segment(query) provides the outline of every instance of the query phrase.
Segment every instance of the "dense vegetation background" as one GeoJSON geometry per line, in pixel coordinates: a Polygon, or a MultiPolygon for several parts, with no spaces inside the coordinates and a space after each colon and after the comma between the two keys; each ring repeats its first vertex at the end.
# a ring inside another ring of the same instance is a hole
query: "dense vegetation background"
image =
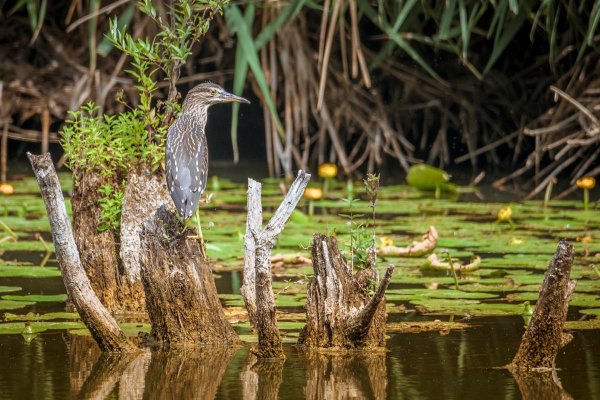
{"type": "MultiPolygon", "coordinates": [[[[183,93],[196,83],[208,79],[224,84],[239,94],[253,92],[262,106],[239,120],[236,107],[231,122],[231,142],[217,139],[209,142],[231,145],[234,161],[259,151],[273,175],[291,175],[295,167],[309,168],[326,161],[338,162],[341,172],[352,174],[384,169],[404,171],[413,163],[423,161],[443,167],[470,164],[474,173],[482,169],[502,170],[505,177],[495,183],[500,187],[517,178],[525,178],[531,195],[541,192],[555,176],[572,181],[582,176],[599,174],[600,145],[597,24],[600,20],[598,1],[449,0],[445,1],[292,0],[288,1],[244,1],[227,4],[199,45],[193,46],[176,88],[183,93]],[[264,132],[264,141],[256,140],[257,132],[264,132]]],[[[131,61],[127,55],[116,50],[107,36],[111,19],[133,36],[154,41],[157,30],[135,1],[76,1],[19,0],[2,2],[0,21],[0,77],[2,88],[0,118],[7,130],[23,135],[49,127],[50,132],[59,132],[70,111],[92,99],[105,114],[114,114],[140,102],[133,78],[125,72],[131,61]]],[[[218,114],[214,136],[221,136],[229,123],[228,114],[218,114]]],[[[157,98],[168,98],[169,83],[158,73],[157,98]]],[[[160,17],[166,19],[174,2],[153,1],[160,17]]],[[[207,10],[217,2],[205,0],[207,10]]]]}

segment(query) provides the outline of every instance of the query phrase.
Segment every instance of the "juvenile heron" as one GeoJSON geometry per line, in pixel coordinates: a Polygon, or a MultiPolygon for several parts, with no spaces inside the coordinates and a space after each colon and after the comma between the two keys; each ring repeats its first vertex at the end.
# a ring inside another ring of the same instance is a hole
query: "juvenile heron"
{"type": "MultiPolygon", "coordinates": [[[[217,84],[211,83],[201,83],[190,90],[183,103],[182,112],[170,127],[168,133],[166,147],[166,176],[169,193],[180,216],[187,220],[193,215],[197,208],[202,195],[206,187],[208,174],[208,149],[205,131],[208,108],[213,104],[229,102],[251,103],[245,99],[227,92],[217,84]]],[[[199,235],[201,237],[198,214],[197,216],[199,235]]]]}

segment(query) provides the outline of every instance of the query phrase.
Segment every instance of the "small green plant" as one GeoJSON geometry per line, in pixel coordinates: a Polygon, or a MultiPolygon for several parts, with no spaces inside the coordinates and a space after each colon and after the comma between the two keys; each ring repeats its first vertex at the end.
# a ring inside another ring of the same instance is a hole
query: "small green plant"
{"type": "Polygon", "coordinates": [[[121,219],[121,206],[124,194],[123,190],[116,190],[110,183],[102,186],[98,191],[103,195],[99,200],[101,210],[98,227],[98,231],[104,231],[110,229],[119,230],[121,219]]]}
{"type": "Polygon", "coordinates": [[[379,187],[379,175],[368,174],[364,181],[369,201],[369,206],[372,212],[370,217],[373,231],[369,232],[369,221],[361,221],[365,214],[358,214],[353,211],[362,202],[357,198],[353,198],[352,194],[342,200],[347,206],[349,210],[349,214],[339,214],[341,217],[346,218],[350,233],[350,243],[346,244],[350,253],[350,260],[351,268],[365,269],[369,266],[375,266],[375,260],[376,251],[375,247],[376,239],[376,223],[375,223],[377,199],[379,187]]]}
{"type": "MultiPolygon", "coordinates": [[[[61,133],[61,142],[67,156],[67,165],[74,173],[74,181],[87,172],[103,178],[105,184],[99,189],[101,214],[97,225],[100,231],[111,229],[118,231],[120,224],[122,200],[130,171],[139,167],[153,171],[159,169],[163,160],[167,129],[173,114],[178,111],[176,83],[179,77],[181,67],[191,53],[192,46],[207,32],[210,21],[215,14],[220,12],[228,0],[183,0],[171,3],[159,12],[150,0],[138,1],[139,10],[151,18],[157,26],[158,33],[151,39],[146,37],[135,39],[126,31],[126,27],[115,19],[111,21],[109,39],[116,48],[132,58],[131,67],[126,71],[135,78],[140,104],[132,108],[125,104],[127,110],[114,116],[104,115],[99,108],[90,102],[70,114],[71,118],[66,123],[61,133]],[[169,81],[168,99],[163,103],[155,100],[154,95],[158,88],[157,81],[162,76],[169,81]]],[[[122,102],[121,93],[116,100],[122,102]]]]}

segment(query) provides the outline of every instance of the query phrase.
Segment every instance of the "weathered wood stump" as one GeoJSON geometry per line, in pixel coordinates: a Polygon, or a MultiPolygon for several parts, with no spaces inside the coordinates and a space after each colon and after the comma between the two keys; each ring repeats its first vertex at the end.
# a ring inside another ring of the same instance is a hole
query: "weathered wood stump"
{"type": "Polygon", "coordinates": [[[146,306],[152,326],[151,336],[157,347],[183,346],[190,345],[213,344],[229,345],[239,343],[239,339],[226,319],[224,312],[219,300],[211,269],[207,259],[202,254],[200,245],[198,241],[187,237],[188,232],[183,232],[182,224],[174,214],[163,206],[156,211],[153,216],[146,220],[142,228],[140,261],[142,279],[146,295],[146,306]]]}
{"type": "Polygon", "coordinates": [[[307,290],[306,311],[307,323],[300,335],[298,343],[310,347],[348,349],[365,349],[383,347],[385,343],[385,334],[386,312],[384,295],[392,275],[393,267],[389,266],[373,296],[369,296],[369,290],[378,277],[374,268],[367,268],[355,274],[351,270],[345,258],[340,251],[335,238],[314,234],[312,252],[314,277],[308,284],[307,290]]]}
{"type": "Polygon", "coordinates": [[[572,335],[564,331],[563,327],[567,316],[568,306],[576,285],[576,281],[569,280],[574,254],[573,246],[565,241],[561,240],[554,255],[540,289],[538,300],[530,322],[524,334],[518,351],[512,362],[508,367],[512,369],[524,370],[551,369],[555,368],[555,359],[560,349],[571,341],[572,335]]]}
{"type": "Polygon", "coordinates": [[[57,260],[60,267],[66,290],[82,320],[91,333],[102,351],[123,353],[139,351],[134,345],[130,343],[110,313],[100,300],[92,288],[90,281],[84,269],[75,241],[71,224],[67,213],[63,195],[55,169],[49,153],[38,156],[27,153],[28,157],[35,173],[48,214],[57,260]]]}
{"type": "Polygon", "coordinates": [[[303,194],[311,175],[301,170],[290,187],[284,199],[266,226],[262,228],[261,184],[251,179],[248,180],[248,195],[247,204],[248,212],[245,243],[245,261],[241,291],[249,314],[251,324],[258,331],[258,347],[252,351],[260,358],[284,358],[281,337],[277,327],[275,297],[272,289],[271,254],[277,238],[303,194]]]}

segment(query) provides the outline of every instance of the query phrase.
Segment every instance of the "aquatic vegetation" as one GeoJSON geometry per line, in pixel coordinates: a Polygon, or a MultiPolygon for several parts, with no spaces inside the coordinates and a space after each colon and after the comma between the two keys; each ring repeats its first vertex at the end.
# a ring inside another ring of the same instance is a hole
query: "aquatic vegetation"
{"type": "Polygon", "coordinates": [[[472,272],[478,270],[481,264],[481,258],[478,256],[474,256],[470,262],[466,264],[455,263],[461,260],[455,260],[449,257],[448,256],[448,261],[445,262],[441,261],[435,253],[433,253],[427,257],[426,261],[422,265],[422,270],[445,271],[459,271],[463,273],[467,273],[472,272]]]}
{"type": "Polygon", "coordinates": [[[400,247],[394,246],[392,238],[386,237],[382,237],[381,244],[378,248],[378,254],[385,257],[393,256],[400,257],[419,257],[429,253],[434,250],[437,244],[438,236],[437,230],[432,226],[430,226],[428,232],[423,235],[420,242],[414,240],[408,247],[400,247]]]}
{"type": "MultiPolygon", "coordinates": [[[[434,226],[438,234],[436,249],[446,249],[457,261],[453,261],[460,290],[455,290],[455,279],[440,251],[436,251],[438,260],[447,269],[439,271],[424,268],[427,252],[410,259],[378,252],[378,257],[397,266],[387,293],[389,316],[395,318],[404,317],[406,310],[418,310],[426,314],[458,315],[522,315],[525,300],[533,303],[558,238],[566,237],[572,240],[577,254],[571,277],[579,281],[573,299],[579,313],[593,318],[600,314],[600,278],[594,270],[600,263],[596,255],[600,251],[600,223],[576,209],[581,203],[574,201],[554,200],[545,212],[541,210],[539,202],[512,203],[465,203],[442,198],[435,201],[412,187],[396,185],[379,187],[376,200],[377,246],[410,243],[430,226],[434,226]],[[509,206],[517,223],[514,229],[498,229],[494,224],[498,210],[509,206]],[[478,268],[468,272],[459,268],[471,258],[475,259],[478,268]]],[[[311,277],[309,245],[313,233],[325,230],[335,233],[339,241],[346,244],[346,254],[354,254],[354,266],[362,264],[356,254],[372,246],[372,205],[362,185],[354,187],[351,199],[344,184],[331,187],[330,198],[314,201],[315,214],[309,218],[306,214],[309,199],[303,200],[277,241],[274,253],[274,289],[277,293],[278,320],[303,322],[301,312],[305,301],[306,283],[311,277]],[[302,264],[291,263],[294,259],[301,260],[302,264]]],[[[36,234],[41,234],[51,252],[54,246],[48,241],[48,225],[43,207],[29,178],[15,182],[15,194],[11,197],[0,197],[0,212],[4,204],[10,213],[2,219],[14,232],[20,240],[0,243],[4,261],[0,265],[0,278],[23,279],[57,279],[61,273],[50,256],[49,266],[38,267],[47,250],[36,234]],[[18,217],[19,203],[27,204],[26,213],[18,217]]],[[[231,230],[245,215],[245,186],[219,178],[220,189],[204,214],[208,255],[215,263],[216,281],[221,301],[228,309],[243,306],[243,300],[238,293],[239,281],[232,278],[241,271],[243,251],[243,228],[231,230]]],[[[77,321],[77,314],[53,314],[64,309],[64,297],[22,290],[26,282],[11,283],[0,286],[3,297],[0,301],[0,310],[12,312],[4,317],[7,322],[77,321]],[[44,314],[27,313],[28,309],[44,301],[44,314]]],[[[266,179],[263,185],[264,218],[269,218],[281,197],[279,180],[266,179]]],[[[572,326],[590,329],[595,323],[582,321],[572,326]]],[[[284,341],[292,341],[293,336],[284,336],[284,341]]],[[[20,334],[23,324],[13,332],[20,334]]]]}
{"type": "Polygon", "coordinates": [[[596,182],[594,177],[590,176],[586,176],[586,177],[581,178],[576,181],[576,185],[581,189],[583,190],[584,195],[583,200],[584,206],[584,210],[587,211],[588,210],[589,198],[589,190],[593,189],[595,186],[596,182]]]}
{"type": "Polygon", "coordinates": [[[328,193],[330,184],[332,180],[336,177],[338,173],[338,169],[336,164],[332,163],[324,163],[319,166],[318,171],[318,176],[323,179],[323,185],[322,185],[324,196],[326,197],[328,193]]]}
{"type": "Polygon", "coordinates": [[[440,198],[443,193],[456,194],[458,190],[456,185],[450,182],[450,175],[446,172],[438,168],[425,164],[417,164],[410,167],[406,178],[408,185],[423,191],[434,191],[436,199],[440,198]]]}

